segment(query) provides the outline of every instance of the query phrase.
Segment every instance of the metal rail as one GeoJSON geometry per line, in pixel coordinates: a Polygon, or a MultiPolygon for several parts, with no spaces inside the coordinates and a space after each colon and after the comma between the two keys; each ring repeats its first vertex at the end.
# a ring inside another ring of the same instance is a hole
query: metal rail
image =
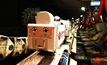
{"type": "MultiPolygon", "coordinates": [[[[53,56],[53,53],[44,51],[45,52],[41,51],[36,51],[25,59],[18,63],[17,65],[58,65],[58,64],[60,61],[62,55],[64,51],[64,50],[68,50],[69,53],[71,43],[70,45],[71,42],[72,44],[72,40],[69,44],[68,42],[64,45],[63,45],[59,48],[58,48],[54,54],[53,56]],[[67,45],[67,43],[68,43],[68,44],[67,45]]],[[[68,56],[69,56],[69,55],[68,54],[68,56]]]]}

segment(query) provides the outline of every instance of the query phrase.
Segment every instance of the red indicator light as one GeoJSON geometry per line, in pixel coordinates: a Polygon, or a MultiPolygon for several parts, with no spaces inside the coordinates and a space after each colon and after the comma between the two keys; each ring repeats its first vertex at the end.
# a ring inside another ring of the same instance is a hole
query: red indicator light
{"type": "Polygon", "coordinates": [[[37,35],[35,33],[32,35],[37,35]]]}
{"type": "Polygon", "coordinates": [[[44,36],[46,37],[48,35],[45,34],[44,36]]]}

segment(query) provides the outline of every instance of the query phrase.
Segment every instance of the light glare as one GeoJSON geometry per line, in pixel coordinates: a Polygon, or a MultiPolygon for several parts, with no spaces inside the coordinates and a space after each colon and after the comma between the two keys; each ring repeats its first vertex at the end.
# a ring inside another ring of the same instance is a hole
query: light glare
{"type": "Polygon", "coordinates": [[[84,11],[85,11],[85,7],[81,7],[81,10],[84,11]]]}

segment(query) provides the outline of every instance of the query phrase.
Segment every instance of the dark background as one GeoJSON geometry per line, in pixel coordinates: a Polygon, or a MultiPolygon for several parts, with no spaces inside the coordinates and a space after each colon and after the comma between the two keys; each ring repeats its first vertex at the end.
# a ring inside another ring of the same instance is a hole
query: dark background
{"type": "Polygon", "coordinates": [[[23,24],[22,20],[23,12],[26,10],[24,9],[31,8],[40,8],[40,11],[47,11],[51,13],[55,16],[56,16],[56,15],[61,17],[61,19],[67,19],[71,20],[72,17],[78,18],[80,15],[86,13],[83,11],[81,11],[81,7],[83,6],[87,8],[87,5],[88,7],[91,0],[0,0],[0,33],[1,35],[14,36],[27,36],[27,29],[23,24]]]}
{"type": "Polygon", "coordinates": [[[22,14],[23,16],[22,11],[23,13],[25,9],[28,8],[40,8],[41,11],[47,11],[51,13],[55,16],[56,15],[60,16],[62,19],[71,19],[73,17],[77,17],[81,14],[83,14],[83,11],[80,10],[80,8],[83,4],[84,5],[86,4],[80,1],[74,0],[0,0],[0,27],[11,27],[18,26],[22,26],[23,21],[22,23],[21,21],[22,19],[22,14]]]}

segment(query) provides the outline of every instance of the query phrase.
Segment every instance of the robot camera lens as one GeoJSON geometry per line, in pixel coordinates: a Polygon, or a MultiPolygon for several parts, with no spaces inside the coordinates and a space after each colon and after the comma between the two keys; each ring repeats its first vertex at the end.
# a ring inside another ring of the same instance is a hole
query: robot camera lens
{"type": "Polygon", "coordinates": [[[33,28],[33,32],[36,32],[38,30],[35,28],[33,28]]]}
{"type": "Polygon", "coordinates": [[[46,33],[48,32],[48,29],[46,28],[45,27],[43,31],[46,33]]]}

